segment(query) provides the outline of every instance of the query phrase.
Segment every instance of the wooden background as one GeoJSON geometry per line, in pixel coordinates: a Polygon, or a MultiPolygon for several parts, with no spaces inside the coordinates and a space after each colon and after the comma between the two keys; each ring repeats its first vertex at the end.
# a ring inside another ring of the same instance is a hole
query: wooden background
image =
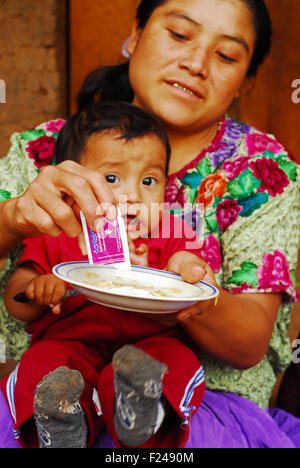
{"type": "MultiPolygon", "coordinates": [[[[261,69],[257,77],[254,89],[250,92],[245,89],[243,96],[234,105],[232,109],[232,115],[251,124],[276,135],[295,156],[300,161],[300,130],[299,126],[300,104],[292,103],[293,81],[300,78],[300,51],[299,47],[300,27],[300,0],[267,0],[266,2],[270,10],[274,28],[274,41],[272,53],[261,69]]],[[[109,65],[122,61],[121,49],[124,41],[128,36],[134,19],[137,0],[114,0],[110,3],[105,0],[70,0],[70,95],[71,111],[75,110],[75,98],[86,74],[101,65],[109,65]]],[[[300,293],[300,265],[299,263],[298,284],[300,293]]],[[[298,311],[300,313],[300,304],[297,305],[298,311]]]]}
{"type": "Polygon", "coordinates": [[[136,0],[115,0],[111,1],[105,0],[69,0],[70,20],[70,93],[71,112],[75,110],[75,100],[78,92],[87,73],[102,65],[110,65],[121,62],[125,60],[121,52],[123,43],[129,35],[135,16],[136,7],[140,1],[136,0]]]}

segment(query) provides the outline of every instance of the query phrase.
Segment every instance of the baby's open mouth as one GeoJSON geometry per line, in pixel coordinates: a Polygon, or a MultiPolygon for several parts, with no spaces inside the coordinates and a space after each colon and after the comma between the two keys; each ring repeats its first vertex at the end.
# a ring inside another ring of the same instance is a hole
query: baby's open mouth
{"type": "Polygon", "coordinates": [[[125,224],[126,230],[129,232],[137,232],[140,227],[141,222],[139,217],[135,215],[131,215],[127,214],[127,215],[122,216],[125,224]]]}

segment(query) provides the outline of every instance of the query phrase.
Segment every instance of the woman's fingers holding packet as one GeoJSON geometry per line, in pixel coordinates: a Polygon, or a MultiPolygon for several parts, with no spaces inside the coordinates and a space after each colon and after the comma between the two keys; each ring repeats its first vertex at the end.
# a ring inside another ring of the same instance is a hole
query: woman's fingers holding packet
{"type": "Polygon", "coordinates": [[[15,209],[17,230],[25,236],[36,236],[43,233],[53,236],[57,236],[63,231],[70,237],[78,236],[82,229],[78,213],[80,209],[85,215],[88,223],[91,227],[104,216],[112,220],[116,218],[117,211],[115,198],[105,179],[99,172],[88,169],[72,161],[66,161],[55,167],[51,166],[44,167],[34,182],[29,186],[24,195],[17,199],[15,209]]]}

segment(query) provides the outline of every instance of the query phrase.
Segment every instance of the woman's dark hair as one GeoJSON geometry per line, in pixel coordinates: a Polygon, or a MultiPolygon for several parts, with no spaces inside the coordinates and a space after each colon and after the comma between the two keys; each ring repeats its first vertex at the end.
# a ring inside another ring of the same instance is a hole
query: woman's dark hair
{"type": "Polygon", "coordinates": [[[166,149],[166,176],[168,173],[168,169],[171,151],[168,137],[166,132],[158,120],[147,112],[129,103],[117,101],[110,101],[108,102],[102,102],[92,103],[83,110],[79,111],[70,118],[62,129],[57,140],[55,152],[56,156],[56,163],[58,164],[66,160],[72,160],[76,162],[80,162],[81,155],[85,148],[88,138],[93,134],[111,131],[118,133],[117,139],[124,139],[128,141],[148,135],[154,135],[158,137],[166,149]]]}
{"type": "MultiPolygon", "coordinates": [[[[80,91],[77,100],[79,109],[83,108],[92,102],[98,99],[102,101],[117,100],[132,102],[134,95],[129,79],[129,61],[118,65],[102,67],[95,70],[86,78],[80,91]]],[[[270,15],[264,0],[240,0],[248,7],[252,15],[256,36],[255,47],[252,59],[247,73],[247,77],[252,77],[256,75],[259,68],[271,50],[272,40],[272,25],[270,15]]],[[[143,31],[153,13],[156,9],[166,3],[169,0],[142,0],[138,6],[136,18],[138,26],[143,31]]]]}
{"type": "Polygon", "coordinates": [[[272,43],[273,30],[271,18],[267,7],[264,0],[240,0],[243,1],[250,11],[252,15],[255,32],[255,46],[254,51],[250,65],[247,74],[248,77],[252,77],[256,75],[260,66],[261,66],[265,59],[271,51],[272,43]]]}

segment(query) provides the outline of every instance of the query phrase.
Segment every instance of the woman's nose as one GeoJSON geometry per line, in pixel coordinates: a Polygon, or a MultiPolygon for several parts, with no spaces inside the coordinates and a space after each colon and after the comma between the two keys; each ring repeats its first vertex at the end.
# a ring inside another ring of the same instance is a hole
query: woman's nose
{"type": "Polygon", "coordinates": [[[209,64],[210,60],[209,51],[204,48],[199,47],[195,47],[190,49],[182,59],[181,58],[180,66],[189,70],[190,74],[194,76],[200,76],[205,79],[207,79],[209,75],[209,64]]]}

